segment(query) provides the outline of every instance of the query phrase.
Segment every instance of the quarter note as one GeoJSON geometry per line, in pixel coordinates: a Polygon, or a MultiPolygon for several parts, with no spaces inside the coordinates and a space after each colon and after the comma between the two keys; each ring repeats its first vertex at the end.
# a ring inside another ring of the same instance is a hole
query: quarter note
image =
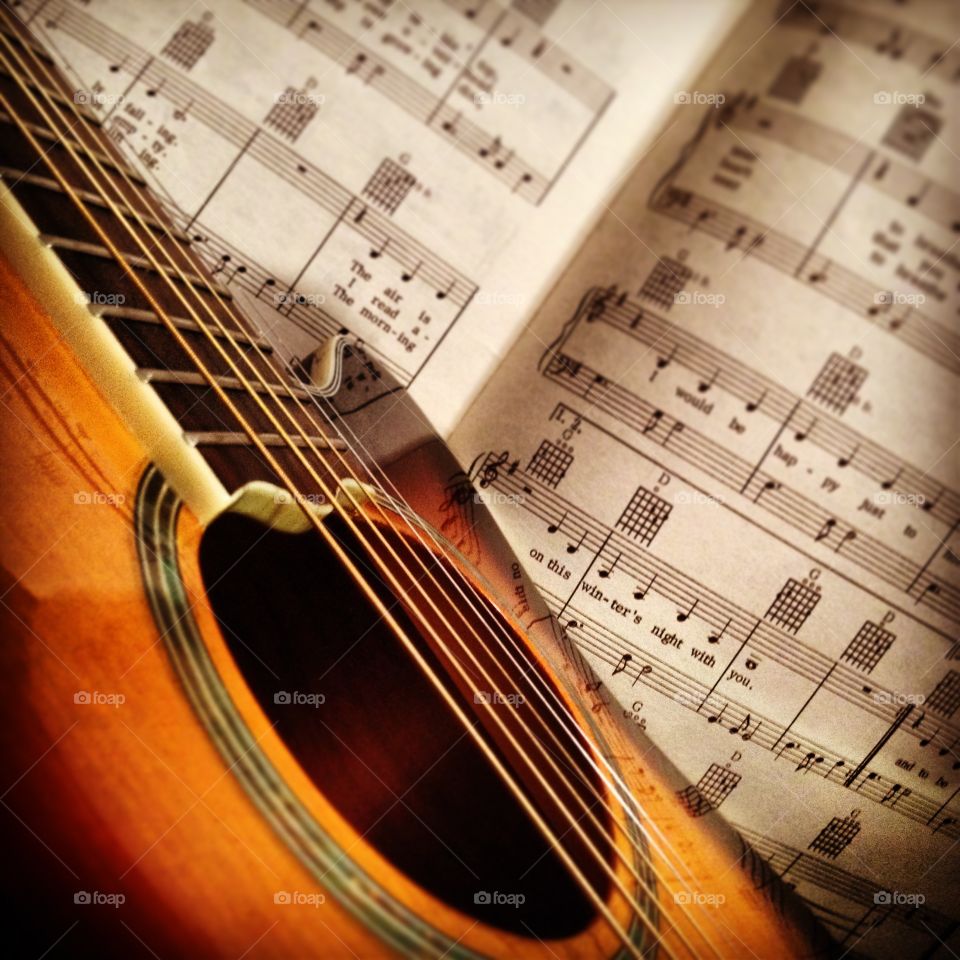
{"type": "Polygon", "coordinates": [[[668,356],[658,356],[656,364],[657,369],[665,369],[672,361],[677,351],[677,347],[675,344],[668,356]]]}
{"type": "Polygon", "coordinates": [[[597,571],[600,577],[605,579],[609,577],[615,569],[621,557],[619,552],[613,563],[607,567],[597,571]]]}
{"type": "Polygon", "coordinates": [[[624,653],[615,667],[612,674],[614,676],[626,670],[628,663],[633,659],[631,653],[624,653]]]}
{"type": "Polygon", "coordinates": [[[678,612],[677,617],[677,622],[685,622],[694,611],[699,602],[699,598],[696,598],[689,609],[690,610],[678,612]]]}
{"type": "Polygon", "coordinates": [[[711,644],[719,643],[726,631],[732,621],[730,618],[719,633],[712,631],[708,637],[708,642],[711,644]]]}
{"type": "Polygon", "coordinates": [[[751,413],[756,411],[762,404],[767,394],[765,389],[757,400],[747,402],[745,406],[746,411],[751,413]]]}
{"type": "Polygon", "coordinates": [[[698,384],[698,391],[701,393],[706,393],[712,388],[720,372],[718,367],[714,372],[709,381],[701,380],[698,384]]]}
{"type": "Polygon", "coordinates": [[[557,533],[567,516],[567,512],[564,512],[563,516],[555,523],[549,524],[547,527],[547,532],[550,534],[557,533]]]}
{"type": "Polygon", "coordinates": [[[662,410],[656,409],[651,414],[646,425],[644,427],[642,433],[645,434],[655,429],[662,418],[663,414],[662,410]]]}
{"type": "Polygon", "coordinates": [[[641,590],[639,583],[633,594],[633,598],[637,600],[643,600],[657,579],[657,574],[655,573],[648,584],[645,589],[641,590]]]}
{"type": "Polygon", "coordinates": [[[576,544],[570,543],[567,544],[566,551],[569,554],[573,554],[577,553],[585,540],[586,531],[585,529],[579,540],[576,544]]]}
{"type": "Polygon", "coordinates": [[[859,443],[854,448],[848,455],[838,458],[837,465],[842,469],[848,467],[856,456],[859,450],[859,443]]]}
{"type": "Polygon", "coordinates": [[[885,480],[881,483],[881,488],[884,490],[889,490],[897,483],[903,471],[903,467],[902,465],[891,479],[885,480]]]}

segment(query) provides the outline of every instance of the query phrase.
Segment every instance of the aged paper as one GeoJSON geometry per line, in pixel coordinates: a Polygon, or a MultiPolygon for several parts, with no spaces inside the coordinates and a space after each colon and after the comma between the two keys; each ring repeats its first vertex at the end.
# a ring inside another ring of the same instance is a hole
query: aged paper
{"type": "Polygon", "coordinates": [[[960,137],[957,131],[958,9],[945,4],[819,4],[759,5],[681,102],[660,137],[452,438],[453,444],[566,629],[592,661],[608,694],[679,765],[690,782],[682,797],[692,817],[723,817],[742,830],[782,878],[806,898],[847,951],[876,956],[955,956],[957,939],[960,754],[957,421],[960,137]]]}
{"type": "Polygon", "coordinates": [[[19,9],[111,134],[130,153],[224,281],[239,293],[286,356],[303,356],[343,326],[354,332],[411,388],[439,430],[447,433],[570,256],[635,156],[672,107],[674,93],[745,7],[744,0],[688,2],[689,20],[664,16],[671,3],[640,5],[624,0],[588,5],[575,0],[534,0],[509,6],[494,2],[340,3],[294,0],[131,3],[126,0],[34,0],[19,9]]]}

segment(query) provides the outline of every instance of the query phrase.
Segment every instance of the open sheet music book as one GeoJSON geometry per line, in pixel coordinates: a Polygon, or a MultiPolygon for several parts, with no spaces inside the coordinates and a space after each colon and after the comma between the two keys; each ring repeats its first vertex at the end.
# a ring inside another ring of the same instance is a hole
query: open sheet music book
{"type": "Polygon", "coordinates": [[[303,357],[341,327],[355,333],[411,390],[460,457],[605,691],[690,779],[682,797],[692,817],[726,818],[805,900],[850,953],[881,957],[953,957],[960,949],[960,644],[958,417],[960,262],[959,8],[945,2],[631,2],[627,0],[433,0],[206,0],[27,0],[16,7],[140,168],[283,357],[303,357]]]}

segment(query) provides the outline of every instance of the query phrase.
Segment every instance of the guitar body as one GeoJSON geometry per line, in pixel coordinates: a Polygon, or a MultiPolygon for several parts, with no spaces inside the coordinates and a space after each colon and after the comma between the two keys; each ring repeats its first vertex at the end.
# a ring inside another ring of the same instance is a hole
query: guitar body
{"type": "MultiPolygon", "coordinates": [[[[175,352],[153,343],[149,373],[138,353],[150,322],[168,319],[156,304],[107,319],[88,309],[76,279],[42,240],[60,221],[40,226],[19,181],[0,196],[0,501],[3,643],[0,647],[3,834],[9,864],[5,884],[22,956],[39,956],[56,946],[69,956],[235,958],[442,956],[451,958],[816,957],[831,951],[819,929],[748,847],[711,813],[693,817],[676,795],[688,785],[627,719],[550,615],[477,494],[505,463],[495,455],[464,473],[398,383],[356,344],[339,337],[301,365],[307,380],[286,384],[287,397],[306,395],[333,418],[310,423],[322,450],[306,437],[283,465],[300,482],[308,447],[325,464],[315,487],[280,482],[270,447],[225,429],[188,429],[189,404],[161,406],[147,382],[178,370],[175,352]]],[[[70,193],[51,179],[37,189],[70,193]]],[[[9,58],[28,48],[5,41],[9,58]]],[[[134,283],[127,299],[147,294],[134,283]]]]}

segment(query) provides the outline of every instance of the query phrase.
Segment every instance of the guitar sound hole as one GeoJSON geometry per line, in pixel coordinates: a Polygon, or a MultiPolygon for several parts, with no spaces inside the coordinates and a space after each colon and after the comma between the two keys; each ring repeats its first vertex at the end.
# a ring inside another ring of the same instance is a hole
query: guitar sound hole
{"type": "MultiPolygon", "coordinates": [[[[546,939],[572,936],[593,922],[597,908],[415,661],[316,532],[294,535],[265,530],[259,523],[239,515],[224,514],[205,531],[200,554],[202,573],[224,638],[257,699],[307,774],[358,834],[411,879],[439,899],[483,922],[521,935],[546,939]]],[[[507,657],[491,638],[490,629],[512,629],[490,606],[470,620],[491,652],[471,637],[471,648],[509,702],[493,705],[563,803],[559,806],[531,774],[528,765],[496,728],[480,700],[494,689],[462,653],[458,658],[473,674],[470,684],[457,683],[446,659],[418,631],[408,612],[383,583],[375,583],[377,592],[482,735],[486,744],[505,765],[601,898],[608,898],[610,884],[602,866],[570,826],[575,818],[605,863],[611,863],[610,824],[599,799],[599,780],[536,694],[550,682],[504,666],[507,657]],[[562,783],[517,724],[531,726],[565,773],[562,783]],[[556,734],[574,760],[563,757],[547,729],[556,734]],[[550,720],[546,729],[534,722],[537,715],[550,720]],[[590,808],[597,823],[583,813],[590,808]]],[[[402,553],[413,547],[428,566],[451,565],[388,527],[380,527],[402,553]]],[[[334,516],[327,525],[350,554],[371,567],[345,523],[334,516]]],[[[437,591],[435,601],[454,623],[466,607],[462,597],[437,591]]]]}

